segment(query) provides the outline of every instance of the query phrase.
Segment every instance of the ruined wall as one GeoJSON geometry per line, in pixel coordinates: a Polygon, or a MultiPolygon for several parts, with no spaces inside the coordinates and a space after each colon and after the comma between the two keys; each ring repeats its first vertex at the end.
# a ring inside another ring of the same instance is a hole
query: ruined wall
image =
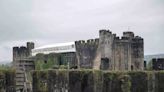
{"type": "Polygon", "coordinates": [[[45,69],[50,69],[54,68],[55,69],[60,68],[60,66],[64,66],[66,68],[75,68],[73,67],[77,66],[77,61],[76,54],[74,52],[70,52],[68,53],[58,53],[42,54],[38,54],[34,57],[35,61],[36,70],[45,69]]]}
{"type": "Polygon", "coordinates": [[[16,88],[15,84],[16,86],[15,82],[16,84],[15,79],[15,71],[11,70],[0,70],[0,92],[16,92],[16,89],[15,86],[16,88]]]}
{"type": "Polygon", "coordinates": [[[98,53],[99,39],[93,39],[89,40],[85,41],[87,42],[83,41],[77,41],[75,42],[76,50],[76,54],[78,62],[78,67],[81,68],[92,69],[95,61],[97,57],[98,53]]]}
{"type": "Polygon", "coordinates": [[[59,60],[59,55],[54,53],[50,53],[52,54],[38,54],[34,57],[35,65],[35,69],[37,70],[48,69],[52,68],[51,69],[54,67],[58,67],[59,66],[59,62],[58,58],[59,60]]]}
{"type": "Polygon", "coordinates": [[[63,61],[63,65],[64,65],[68,66],[69,64],[69,68],[74,68],[78,66],[76,54],[75,52],[69,52],[67,53],[62,53],[60,54],[62,59],[61,61],[63,61]]]}
{"type": "Polygon", "coordinates": [[[109,72],[94,70],[73,70],[69,71],[65,70],[50,70],[48,71],[34,71],[33,74],[33,92],[164,92],[164,86],[163,88],[164,82],[164,73],[163,71],[159,72],[139,72],[141,71],[135,72],[109,72]]]}
{"type": "Polygon", "coordinates": [[[155,70],[164,70],[164,58],[153,58],[152,61],[152,69],[155,70]]]}

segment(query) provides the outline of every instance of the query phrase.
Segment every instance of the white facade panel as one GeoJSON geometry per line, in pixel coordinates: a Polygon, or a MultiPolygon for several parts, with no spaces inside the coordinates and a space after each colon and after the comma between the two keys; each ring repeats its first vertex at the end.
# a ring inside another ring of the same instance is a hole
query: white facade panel
{"type": "Polygon", "coordinates": [[[72,52],[76,52],[75,43],[76,42],[70,42],[66,43],[62,43],[50,45],[48,45],[36,48],[32,50],[32,56],[34,56],[39,53],[47,54],[52,53],[59,53],[72,52]]]}

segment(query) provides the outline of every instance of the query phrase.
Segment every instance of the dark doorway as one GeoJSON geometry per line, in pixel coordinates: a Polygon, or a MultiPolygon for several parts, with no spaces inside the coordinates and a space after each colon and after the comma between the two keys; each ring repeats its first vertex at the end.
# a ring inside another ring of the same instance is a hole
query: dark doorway
{"type": "Polygon", "coordinates": [[[133,65],[131,65],[131,69],[133,72],[134,68],[133,65]]]}

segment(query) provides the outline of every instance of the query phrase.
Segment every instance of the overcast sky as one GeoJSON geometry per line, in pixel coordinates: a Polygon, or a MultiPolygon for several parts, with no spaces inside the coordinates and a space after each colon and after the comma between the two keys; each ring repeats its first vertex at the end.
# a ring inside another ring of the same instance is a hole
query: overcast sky
{"type": "Polygon", "coordinates": [[[114,33],[121,36],[123,31],[127,31],[129,26],[131,32],[132,30],[135,34],[143,37],[145,42],[145,54],[153,54],[164,53],[164,0],[0,0],[0,61],[12,61],[12,47],[18,45],[24,45],[28,41],[34,41],[37,47],[39,46],[61,42],[67,42],[84,39],[94,38],[98,37],[98,31],[101,29],[110,29],[114,33]]]}

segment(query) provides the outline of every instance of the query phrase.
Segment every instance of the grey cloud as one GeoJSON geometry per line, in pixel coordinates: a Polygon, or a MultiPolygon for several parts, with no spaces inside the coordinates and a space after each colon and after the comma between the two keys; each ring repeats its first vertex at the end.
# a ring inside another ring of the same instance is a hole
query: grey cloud
{"type": "Polygon", "coordinates": [[[9,41],[22,39],[33,38],[39,36],[37,35],[41,35],[35,26],[35,24],[33,22],[32,17],[29,16],[29,14],[31,11],[32,2],[30,5],[30,0],[1,0],[0,3],[0,30],[1,34],[0,35],[1,39],[0,40],[1,42],[5,41],[9,41]]]}

